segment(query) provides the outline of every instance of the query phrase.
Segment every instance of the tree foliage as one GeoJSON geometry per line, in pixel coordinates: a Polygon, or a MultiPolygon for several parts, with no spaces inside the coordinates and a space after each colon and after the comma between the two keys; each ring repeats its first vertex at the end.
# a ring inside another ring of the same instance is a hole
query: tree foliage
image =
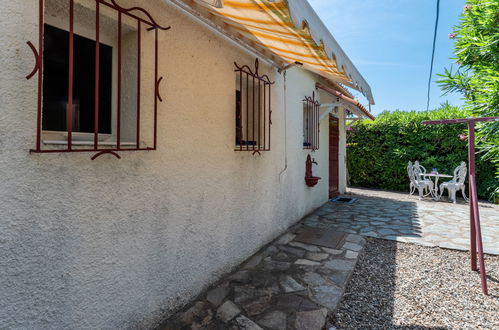
{"type": "MultiPolygon", "coordinates": [[[[470,115],[469,111],[445,104],[441,108],[427,112],[406,111],[384,112],[377,117],[375,121],[366,120],[357,122],[347,134],[347,163],[351,185],[392,190],[408,191],[409,183],[406,169],[408,161],[418,161],[429,170],[436,167],[440,173],[452,174],[455,167],[467,159],[466,125],[423,125],[421,121],[457,118],[464,118],[470,115]]],[[[477,159],[477,179],[478,193],[481,198],[490,198],[492,192],[498,185],[498,181],[494,175],[494,166],[490,159],[477,159]]]]}
{"type": "MultiPolygon", "coordinates": [[[[461,92],[466,101],[465,108],[473,115],[479,117],[499,116],[499,0],[468,0],[463,10],[459,24],[448,37],[455,39],[455,58],[457,69],[446,69],[439,82],[444,93],[455,92],[461,92]]],[[[477,131],[478,146],[482,157],[489,160],[495,164],[497,177],[499,177],[499,121],[489,123],[478,124],[477,131]]],[[[499,186],[497,190],[499,194],[499,186]]]]}

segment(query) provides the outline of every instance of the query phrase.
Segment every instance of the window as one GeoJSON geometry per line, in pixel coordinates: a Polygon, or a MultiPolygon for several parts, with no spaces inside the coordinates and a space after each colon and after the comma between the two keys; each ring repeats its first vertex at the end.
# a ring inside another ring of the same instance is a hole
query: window
{"type": "Polygon", "coordinates": [[[310,149],[313,151],[319,149],[319,135],[320,131],[319,126],[320,126],[319,119],[320,104],[315,98],[315,92],[313,92],[312,97],[306,97],[303,101],[303,149],[310,149]]]}
{"type": "Polygon", "coordinates": [[[31,152],[96,152],[92,159],[109,152],[119,158],[117,151],[132,150],[155,150],[157,143],[157,106],[161,99],[159,88],[162,77],[158,77],[158,30],[166,30],[170,28],[159,26],[143,8],[135,7],[129,9],[119,6],[115,0],[39,0],[39,45],[37,50],[32,43],[28,42],[36,58],[36,65],[28,80],[38,72],[38,102],[36,148],[31,152]]]}
{"type": "Polygon", "coordinates": [[[250,151],[254,154],[270,150],[272,116],[271,103],[271,85],[275,82],[271,82],[267,75],[260,75],[258,71],[258,59],[256,59],[254,72],[247,64],[241,67],[235,63],[236,71],[235,116],[235,151],[250,151]]]}
{"type": "MultiPolygon", "coordinates": [[[[43,82],[42,131],[67,131],[68,69],[68,51],[69,32],[49,25],[44,24],[44,60],[43,65],[44,69],[43,82]]],[[[74,41],[73,78],[73,96],[72,131],[90,133],[94,131],[94,127],[95,73],[95,41],[75,34],[74,41]]],[[[101,43],[100,47],[99,86],[99,104],[98,133],[111,134],[112,62],[112,47],[101,43]]]]}

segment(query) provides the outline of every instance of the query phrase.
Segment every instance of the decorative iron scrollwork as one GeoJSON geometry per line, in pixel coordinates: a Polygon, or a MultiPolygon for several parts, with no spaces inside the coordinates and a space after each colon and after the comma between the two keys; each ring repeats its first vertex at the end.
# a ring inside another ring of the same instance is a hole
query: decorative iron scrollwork
{"type": "Polygon", "coordinates": [[[31,41],[26,42],[31,49],[35,57],[35,65],[31,73],[26,76],[26,79],[30,79],[40,70],[41,64],[41,59],[40,55],[35,47],[31,41]]]}
{"type": "Polygon", "coordinates": [[[115,0],[110,0],[115,7],[120,11],[123,12],[128,13],[135,10],[139,11],[146,15],[149,19],[152,26],[152,27],[163,30],[167,30],[171,28],[171,26],[164,27],[158,24],[148,12],[144,9],[140,7],[137,7],[125,8],[117,4],[115,0]]]}

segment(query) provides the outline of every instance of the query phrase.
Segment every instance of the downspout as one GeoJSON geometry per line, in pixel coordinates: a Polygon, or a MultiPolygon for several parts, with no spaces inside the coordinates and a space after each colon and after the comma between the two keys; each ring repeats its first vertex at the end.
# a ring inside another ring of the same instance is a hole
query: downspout
{"type": "Polygon", "coordinates": [[[287,70],[293,67],[301,67],[304,65],[300,62],[296,61],[292,63],[291,63],[277,70],[279,71],[277,72],[283,74],[284,82],[283,93],[284,91],[284,149],[285,147],[284,154],[285,162],[283,170],[279,173],[279,184],[281,181],[281,177],[283,173],[287,171],[288,166],[287,143],[287,81],[286,76],[287,70]]]}
{"type": "Polygon", "coordinates": [[[281,175],[285,172],[287,171],[288,166],[287,145],[287,99],[286,78],[286,71],[283,72],[284,82],[284,89],[283,87],[284,95],[284,160],[285,158],[284,164],[285,164],[283,169],[279,174],[279,184],[281,181],[281,175]]]}

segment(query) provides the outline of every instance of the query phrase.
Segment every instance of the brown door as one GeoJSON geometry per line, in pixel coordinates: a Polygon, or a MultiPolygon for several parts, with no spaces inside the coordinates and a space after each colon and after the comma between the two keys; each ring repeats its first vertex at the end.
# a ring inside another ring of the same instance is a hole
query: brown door
{"type": "Polygon", "coordinates": [[[329,129],[329,197],[331,198],[336,197],[339,193],[339,180],[338,161],[339,139],[339,130],[338,119],[330,114],[329,129]]]}

